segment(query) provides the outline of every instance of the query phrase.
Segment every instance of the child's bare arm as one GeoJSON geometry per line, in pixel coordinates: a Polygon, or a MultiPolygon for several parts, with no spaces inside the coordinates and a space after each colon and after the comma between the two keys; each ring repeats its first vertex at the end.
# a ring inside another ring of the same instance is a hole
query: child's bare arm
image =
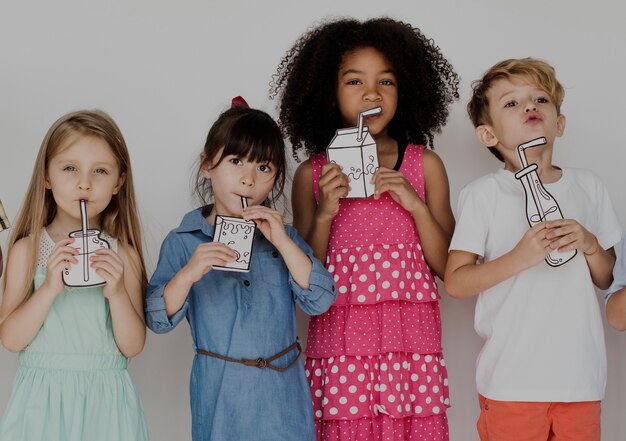
{"type": "Polygon", "coordinates": [[[7,266],[5,290],[0,307],[0,316],[5,318],[0,329],[0,338],[4,346],[10,351],[17,352],[25,348],[35,337],[39,331],[56,297],[63,291],[62,270],[71,263],[77,263],[74,256],[77,252],[74,248],[66,246],[72,239],[67,239],[58,243],[55,247],[48,260],[46,280],[30,297],[26,302],[22,303],[24,294],[33,281],[27,279],[27,268],[31,266],[36,248],[32,237],[25,237],[16,242],[9,252],[7,266]]]}
{"type": "Polygon", "coordinates": [[[515,247],[507,253],[489,262],[477,264],[477,255],[469,252],[457,250],[451,250],[448,259],[445,275],[445,289],[452,297],[468,297],[476,295],[484,291],[530,267],[542,261],[550,252],[549,240],[545,238],[546,232],[545,222],[536,225],[527,231],[515,247]]]}
{"type": "Polygon", "coordinates": [[[626,330],[626,287],[615,292],[609,299],[606,305],[606,313],[609,324],[616,329],[620,331],[626,330]]]}
{"type": "Polygon", "coordinates": [[[130,358],[135,356],[143,350],[146,335],[143,306],[143,294],[146,287],[142,287],[140,259],[138,253],[130,247],[120,244],[117,254],[111,250],[103,250],[96,254],[92,264],[96,267],[100,268],[98,272],[108,282],[104,287],[104,295],[108,299],[111,313],[113,333],[116,343],[121,353],[130,358]]]}
{"type": "Polygon", "coordinates": [[[448,256],[448,249],[454,229],[455,222],[450,203],[448,176],[442,161],[433,151],[424,151],[424,158],[425,188],[426,194],[426,203],[428,210],[423,217],[414,216],[420,237],[426,260],[438,276],[443,280],[448,256]]]}
{"type": "Polygon", "coordinates": [[[597,287],[604,290],[610,286],[612,281],[612,272],[615,261],[615,252],[612,247],[607,250],[603,249],[598,242],[597,251],[590,255],[585,253],[585,258],[589,267],[592,280],[597,287]]]}
{"type": "Polygon", "coordinates": [[[312,248],[315,257],[325,263],[331,224],[339,209],[339,199],[347,194],[348,190],[347,177],[342,173],[336,164],[326,164],[323,168],[319,183],[319,206],[316,202],[313,189],[312,168],[310,161],[306,161],[298,167],[294,176],[292,191],[293,225],[299,233],[312,248]]]}

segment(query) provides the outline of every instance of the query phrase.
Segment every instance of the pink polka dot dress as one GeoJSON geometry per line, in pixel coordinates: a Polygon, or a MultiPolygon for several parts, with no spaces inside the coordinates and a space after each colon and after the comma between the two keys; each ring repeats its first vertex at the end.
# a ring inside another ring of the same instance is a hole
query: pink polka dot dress
{"type": "MultiPolygon", "coordinates": [[[[415,224],[411,215],[385,193],[380,199],[345,199],[340,201],[340,209],[331,226],[327,256],[327,268],[333,274],[339,293],[336,302],[327,312],[310,320],[305,366],[313,401],[317,438],[324,441],[403,440],[449,440],[446,413],[449,402],[447,373],[441,347],[441,327],[438,292],[434,277],[424,258],[415,224]]],[[[407,145],[399,170],[405,175],[420,197],[424,200],[423,146],[407,145]]],[[[315,195],[317,201],[319,176],[327,158],[323,153],[311,156],[315,195]]]]}

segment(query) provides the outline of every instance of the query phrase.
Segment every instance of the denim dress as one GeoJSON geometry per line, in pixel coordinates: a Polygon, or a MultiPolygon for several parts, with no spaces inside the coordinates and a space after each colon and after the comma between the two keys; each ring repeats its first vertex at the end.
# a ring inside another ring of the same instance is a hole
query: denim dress
{"type": "MultiPolygon", "coordinates": [[[[211,270],[193,285],[182,308],[168,319],[163,298],[164,287],[190,259],[198,245],[213,240],[214,227],[205,220],[212,207],[208,206],[186,213],[179,227],[170,232],[162,244],[158,266],[150,281],[146,302],[146,318],[148,327],[157,333],[170,332],[185,316],[189,323],[195,350],[199,349],[234,359],[270,358],[296,342],[295,303],[307,314],[316,315],[325,312],[336,299],[336,290],[332,277],[314,256],[310,248],[291,226],[285,227],[289,236],[309,257],[313,263],[308,289],[303,289],[293,280],[279,252],[257,229],[254,241],[250,273],[211,270]]],[[[196,353],[193,362],[190,383],[193,441],[258,439],[298,441],[311,441],[315,439],[311,397],[301,360],[284,372],[249,366],[196,353]]],[[[299,354],[295,349],[270,363],[279,368],[287,367],[299,354]]]]}

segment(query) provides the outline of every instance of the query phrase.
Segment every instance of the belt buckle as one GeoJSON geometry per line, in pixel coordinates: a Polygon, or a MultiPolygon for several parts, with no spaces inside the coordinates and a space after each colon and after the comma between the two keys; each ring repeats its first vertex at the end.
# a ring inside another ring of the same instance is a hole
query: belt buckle
{"type": "Polygon", "coordinates": [[[255,366],[260,369],[266,368],[268,364],[267,360],[263,358],[259,357],[256,361],[256,362],[255,366]]]}

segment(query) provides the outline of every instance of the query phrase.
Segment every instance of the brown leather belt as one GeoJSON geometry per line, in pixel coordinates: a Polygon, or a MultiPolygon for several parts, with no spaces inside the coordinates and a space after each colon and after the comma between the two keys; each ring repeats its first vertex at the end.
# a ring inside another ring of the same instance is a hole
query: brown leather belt
{"type": "Polygon", "coordinates": [[[262,369],[267,368],[280,372],[286,371],[294,365],[298,360],[301,353],[301,347],[298,341],[297,341],[282,351],[266,359],[261,357],[257,358],[256,360],[248,359],[235,359],[218,354],[206,351],[202,349],[198,349],[195,351],[199,354],[223,360],[225,361],[237,363],[262,369]],[[297,348],[298,354],[291,363],[285,367],[281,368],[273,365],[270,363],[297,348]]]}

